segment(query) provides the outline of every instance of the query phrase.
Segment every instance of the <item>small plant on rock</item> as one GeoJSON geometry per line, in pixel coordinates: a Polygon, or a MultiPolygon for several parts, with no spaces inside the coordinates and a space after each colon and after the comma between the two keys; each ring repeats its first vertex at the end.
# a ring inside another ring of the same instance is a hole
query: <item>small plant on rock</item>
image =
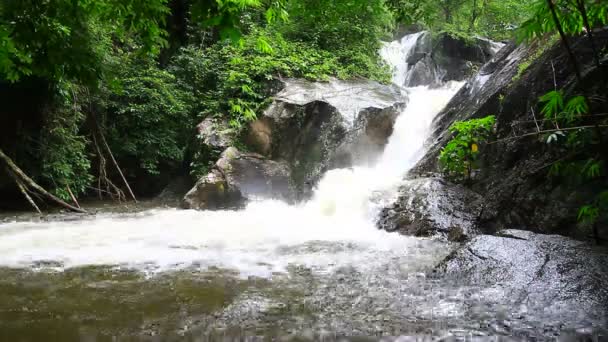
{"type": "Polygon", "coordinates": [[[457,122],[452,125],[449,130],[455,135],[443,149],[439,157],[439,161],[443,172],[449,177],[459,181],[470,181],[472,172],[476,167],[476,163],[479,152],[479,144],[486,142],[489,137],[492,133],[495,122],[495,116],[488,116],[484,118],[457,122]]]}

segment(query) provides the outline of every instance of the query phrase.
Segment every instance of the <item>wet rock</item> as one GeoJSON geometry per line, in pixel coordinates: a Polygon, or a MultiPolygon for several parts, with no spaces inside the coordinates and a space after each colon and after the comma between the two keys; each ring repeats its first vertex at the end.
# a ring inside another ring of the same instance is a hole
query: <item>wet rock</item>
{"type": "Polygon", "coordinates": [[[183,176],[178,176],[173,179],[169,183],[157,197],[157,199],[164,203],[172,204],[177,203],[177,204],[192,187],[195,181],[190,176],[182,175],[183,176]]]}
{"type": "Polygon", "coordinates": [[[232,147],[225,150],[213,169],[209,174],[201,178],[192,190],[185,196],[183,206],[187,208],[198,209],[213,209],[234,208],[242,206],[247,200],[268,199],[281,199],[289,202],[294,200],[295,195],[290,182],[290,167],[285,163],[269,160],[260,155],[252,153],[243,153],[232,147]]]}
{"type": "Polygon", "coordinates": [[[235,133],[228,123],[228,122],[222,119],[212,118],[206,118],[197,126],[198,136],[202,143],[211,148],[216,149],[223,150],[229,147],[233,142],[235,133]]]}
{"type": "MultiPolygon", "coordinates": [[[[276,95],[272,104],[258,119],[251,124],[246,141],[255,151],[273,160],[286,160],[293,170],[292,181],[301,193],[305,193],[327,167],[328,158],[347,138],[354,131],[357,124],[363,121],[373,123],[377,126],[369,129],[377,142],[381,131],[385,133],[393,129],[379,125],[380,120],[370,120],[374,113],[383,118],[392,118],[400,112],[405,97],[399,88],[365,80],[349,81],[331,80],[325,83],[294,79],[285,81],[285,88],[276,95]],[[367,120],[357,120],[364,116],[367,120]]],[[[392,119],[387,123],[395,123],[392,119]]],[[[362,131],[367,132],[367,126],[362,131]]]]}
{"type": "Polygon", "coordinates": [[[480,195],[460,185],[452,184],[438,178],[424,178],[405,181],[400,188],[397,201],[391,206],[381,212],[378,224],[379,228],[392,232],[397,231],[404,235],[427,236],[438,234],[443,234],[452,241],[463,241],[476,235],[478,231],[477,225],[478,219],[482,212],[482,207],[479,203],[480,195]]]}
{"type": "Polygon", "coordinates": [[[185,196],[183,202],[183,207],[187,209],[196,209],[200,210],[215,209],[224,209],[238,207],[243,204],[243,199],[242,195],[238,189],[229,185],[224,176],[218,169],[214,169],[210,173],[198,180],[196,184],[185,196]]]}
{"type": "Polygon", "coordinates": [[[434,85],[440,83],[441,79],[439,75],[439,71],[437,68],[435,63],[431,57],[425,57],[414,64],[409,72],[407,82],[407,86],[412,87],[427,85],[434,85]]]}
{"type": "Polygon", "coordinates": [[[408,73],[405,82],[405,86],[410,87],[429,85],[435,85],[450,81],[463,81],[470,77],[495,55],[504,44],[481,38],[476,37],[468,39],[452,36],[446,33],[442,33],[435,37],[429,32],[424,32],[418,36],[415,46],[407,57],[408,73]]]}
{"type": "Polygon", "coordinates": [[[454,280],[459,283],[483,286],[479,296],[486,301],[512,306],[511,317],[505,317],[506,321],[522,318],[534,312],[534,319],[550,321],[553,319],[579,321],[581,316],[602,328],[608,313],[608,291],[605,286],[608,279],[608,250],[594,249],[585,243],[560,236],[535,234],[531,232],[515,230],[500,231],[499,236],[481,235],[474,238],[440,265],[436,270],[440,275],[454,280]]]}
{"type": "Polygon", "coordinates": [[[443,74],[443,81],[454,80],[461,81],[470,77],[486,63],[491,60],[502,44],[482,38],[475,37],[468,40],[443,33],[436,38],[434,44],[433,59],[443,74]]]}
{"type": "Polygon", "coordinates": [[[393,133],[394,128],[397,118],[406,106],[402,103],[398,103],[392,106],[383,109],[375,108],[366,108],[361,111],[352,130],[348,132],[344,140],[336,150],[331,152],[327,165],[329,169],[350,167],[354,165],[373,165],[381,154],[393,133]]]}
{"type": "MultiPolygon", "coordinates": [[[[585,70],[582,82],[576,82],[575,74],[567,55],[559,41],[548,47],[549,41],[542,41],[522,45],[509,44],[504,48],[472,78],[467,82],[435,120],[428,151],[411,173],[418,176],[438,172],[437,158],[442,148],[451,137],[450,126],[456,121],[495,115],[497,121],[495,143],[481,147],[478,162],[480,169],[476,174],[471,185],[476,192],[483,195],[482,201],[485,209],[481,218],[481,227],[489,234],[506,227],[513,227],[545,233],[556,233],[580,237],[592,235],[590,229],[580,226],[577,221],[577,211],[604,188],[605,178],[596,184],[585,186],[574,186],[548,177],[549,166],[564,157],[563,151],[548,144],[537,136],[513,138],[537,131],[533,109],[538,116],[539,109],[538,98],[554,88],[565,89],[568,94],[604,94],[608,84],[608,73],[595,67],[591,49],[582,36],[572,40],[581,70],[585,70]]],[[[608,46],[608,30],[599,30],[596,35],[597,46],[608,46]]],[[[608,111],[607,102],[596,102],[591,112],[602,113],[608,111]]],[[[608,236],[608,224],[598,224],[600,236],[608,236]]]]}
{"type": "Polygon", "coordinates": [[[416,41],[416,45],[410,53],[407,58],[407,63],[410,65],[414,65],[426,57],[430,57],[433,52],[433,45],[432,34],[429,32],[423,32],[416,41]]]}

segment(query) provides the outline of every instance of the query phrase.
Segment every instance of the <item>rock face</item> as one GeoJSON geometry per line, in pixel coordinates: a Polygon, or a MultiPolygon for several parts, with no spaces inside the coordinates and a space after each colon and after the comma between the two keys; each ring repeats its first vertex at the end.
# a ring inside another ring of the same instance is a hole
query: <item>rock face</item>
{"type": "Polygon", "coordinates": [[[234,130],[230,128],[229,124],[224,120],[213,118],[206,118],[197,126],[198,136],[202,143],[210,148],[222,151],[231,146],[235,138],[234,130]]]}
{"type": "Polygon", "coordinates": [[[605,285],[608,280],[608,255],[605,250],[594,249],[582,242],[555,235],[541,235],[525,231],[513,230],[500,231],[499,236],[480,235],[476,237],[453,254],[437,268],[438,275],[453,280],[459,284],[480,286],[480,294],[474,295],[487,301],[484,305],[491,307],[495,305],[508,305],[511,309],[501,324],[502,328],[513,334],[509,329],[516,325],[518,320],[534,318],[544,322],[551,322],[552,318],[558,321],[569,321],[579,322],[581,317],[599,327],[605,327],[608,314],[608,291],[605,285]],[[540,315],[546,317],[534,317],[540,315]]]}
{"type": "Polygon", "coordinates": [[[381,212],[378,227],[390,232],[397,231],[405,235],[426,236],[441,234],[447,236],[450,241],[462,241],[473,236],[478,233],[477,222],[483,209],[480,203],[480,195],[460,185],[451,184],[439,178],[421,178],[407,181],[400,187],[398,200],[394,204],[381,212]]]}
{"type": "Polygon", "coordinates": [[[373,165],[384,149],[390,137],[393,133],[395,123],[399,114],[404,108],[400,104],[383,109],[375,108],[366,108],[361,111],[354,125],[343,140],[339,146],[330,152],[327,165],[330,169],[339,168],[344,168],[356,165],[373,165]]]}
{"type": "Polygon", "coordinates": [[[386,144],[396,118],[403,108],[406,97],[398,87],[382,85],[371,81],[345,81],[333,80],[325,83],[300,80],[286,80],[284,89],[276,95],[274,101],[258,120],[252,123],[246,141],[257,152],[273,160],[286,160],[292,169],[292,180],[303,197],[323,171],[329,167],[329,159],[341,159],[340,166],[353,162],[352,156],[359,153],[357,147],[361,146],[360,141],[367,139],[373,143],[371,149],[379,150],[386,144]],[[332,158],[337,153],[341,156],[332,158]]]}
{"type": "MultiPolygon", "coordinates": [[[[534,112],[539,116],[540,109],[538,98],[554,88],[565,89],[567,94],[604,94],[608,88],[608,73],[605,66],[598,69],[594,66],[591,48],[583,36],[572,41],[580,68],[584,71],[582,83],[576,82],[572,65],[559,41],[538,57],[539,49],[546,49],[547,41],[517,46],[512,44],[504,48],[467,83],[437,117],[434,123],[434,131],[427,154],[411,172],[413,176],[427,175],[438,172],[437,158],[441,149],[450,138],[449,126],[456,121],[495,115],[497,120],[495,143],[481,147],[479,159],[480,169],[476,174],[471,185],[472,189],[483,196],[481,200],[485,208],[479,225],[489,234],[506,227],[528,229],[538,232],[568,234],[585,237],[591,233],[581,229],[577,223],[578,208],[588,203],[604,186],[600,184],[573,187],[561,182],[554,182],[548,175],[548,167],[563,157],[563,153],[535,135],[519,137],[536,131],[534,112]]],[[[608,47],[608,30],[595,33],[596,46],[608,47]]],[[[592,102],[592,111],[596,113],[608,113],[608,102],[592,102]]],[[[607,233],[605,224],[599,224],[600,235],[607,233]]]]}
{"type": "Polygon", "coordinates": [[[406,58],[408,66],[408,75],[405,81],[405,86],[411,87],[425,85],[434,85],[449,81],[462,81],[473,75],[479,68],[491,59],[504,44],[498,43],[482,38],[474,38],[470,41],[454,37],[444,33],[434,38],[430,32],[424,32],[419,35],[415,46],[406,58]]]}
{"type": "Polygon", "coordinates": [[[232,147],[224,151],[212,171],[198,181],[194,188],[187,193],[183,202],[183,207],[190,209],[219,209],[238,208],[249,200],[264,199],[281,199],[289,202],[294,200],[295,194],[290,183],[290,170],[287,164],[266,159],[261,155],[249,153],[242,153],[232,147]]]}

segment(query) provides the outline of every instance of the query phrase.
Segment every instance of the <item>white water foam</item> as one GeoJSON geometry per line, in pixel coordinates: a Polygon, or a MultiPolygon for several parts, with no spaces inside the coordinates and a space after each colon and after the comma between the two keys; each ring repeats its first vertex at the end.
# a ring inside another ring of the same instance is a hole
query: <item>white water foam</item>
{"type": "MultiPolygon", "coordinates": [[[[328,272],[337,267],[350,266],[362,269],[373,267],[392,258],[409,261],[402,266],[415,269],[419,265],[429,265],[441,258],[445,251],[445,245],[429,240],[404,237],[377,230],[374,221],[379,196],[385,198],[395,191],[402,177],[420,157],[434,116],[442,109],[462,84],[450,83],[441,88],[429,89],[423,87],[407,89],[409,96],[408,106],[397,120],[395,131],[377,165],[373,167],[358,167],[328,171],[320,182],[311,201],[294,207],[278,201],[253,202],[242,211],[206,211],[154,210],[128,216],[102,214],[93,219],[74,222],[17,223],[0,225],[0,265],[11,267],[27,267],[42,261],[54,261],[64,267],[75,267],[89,265],[123,265],[142,269],[169,270],[198,265],[203,268],[214,266],[237,270],[243,275],[270,276],[275,272],[284,271],[290,265],[303,265],[322,272],[328,272]]],[[[411,35],[392,45],[407,53],[414,45],[416,35],[411,35]]],[[[402,74],[395,75],[395,83],[401,82],[402,74]]],[[[388,59],[394,66],[397,61],[388,59]]]]}
{"type": "Polygon", "coordinates": [[[407,59],[414,48],[420,36],[424,34],[425,30],[420,32],[404,36],[402,39],[393,41],[389,43],[384,42],[380,52],[381,57],[392,67],[393,75],[392,79],[393,83],[399,86],[403,86],[408,78],[408,66],[407,59]]]}

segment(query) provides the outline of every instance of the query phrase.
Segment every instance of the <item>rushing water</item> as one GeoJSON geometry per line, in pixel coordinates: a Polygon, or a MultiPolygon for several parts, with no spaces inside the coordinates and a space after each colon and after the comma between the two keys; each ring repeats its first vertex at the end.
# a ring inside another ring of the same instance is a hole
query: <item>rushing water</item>
{"type": "MultiPolygon", "coordinates": [[[[170,209],[155,209],[133,214],[103,214],[75,221],[17,222],[0,224],[0,340],[44,340],[50,336],[58,340],[174,339],[207,340],[221,337],[238,338],[245,336],[295,336],[312,339],[346,336],[484,334],[484,320],[491,321],[492,317],[471,316],[470,289],[451,286],[426,277],[426,273],[451,252],[453,246],[445,242],[389,234],[376,229],[374,222],[379,206],[392,199],[402,177],[421,156],[432,120],[460,87],[461,83],[452,83],[436,89],[423,87],[408,89],[409,103],[396,122],[395,131],[376,166],[330,170],[319,183],[313,197],[309,202],[294,206],[277,201],[254,202],[242,211],[189,211],[170,209]]],[[[406,57],[418,37],[414,35],[386,45],[381,54],[395,66],[395,83],[401,84],[407,72],[406,57]]]]}

